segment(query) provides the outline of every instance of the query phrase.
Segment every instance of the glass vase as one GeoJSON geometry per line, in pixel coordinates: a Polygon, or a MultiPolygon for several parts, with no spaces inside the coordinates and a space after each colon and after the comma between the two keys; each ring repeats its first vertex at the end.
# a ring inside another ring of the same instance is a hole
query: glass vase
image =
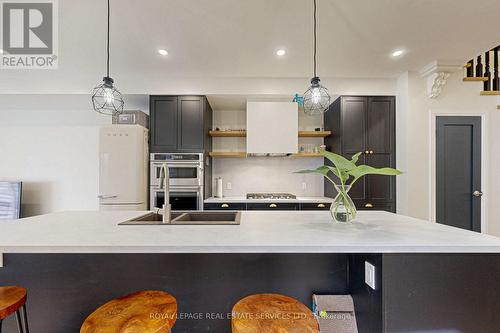
{"type": "Polygon", "coordinates": [[[356,208],[351,198],[348,193],[352,186],[344,185],[334,185],[334,186],[338,193],[330,207],[330,212],[332,217],[335,222],[340,223],[349,223],[355,219],[357,213],[356,208]]]}

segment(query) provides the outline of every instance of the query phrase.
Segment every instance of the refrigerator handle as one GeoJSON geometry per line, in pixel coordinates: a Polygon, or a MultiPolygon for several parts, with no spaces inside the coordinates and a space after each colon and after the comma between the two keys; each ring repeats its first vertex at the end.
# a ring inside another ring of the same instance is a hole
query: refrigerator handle
{"type": "Polygon", "coordinates": [[[111,199],[116,198],[119,196],[115,195],[98,195],[97,197],[100,199],[111,199]]]}

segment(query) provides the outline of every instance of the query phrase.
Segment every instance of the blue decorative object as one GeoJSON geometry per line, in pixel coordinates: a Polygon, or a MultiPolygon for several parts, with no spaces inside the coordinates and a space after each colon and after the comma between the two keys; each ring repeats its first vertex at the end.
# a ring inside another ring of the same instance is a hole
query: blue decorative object
{"type": "Polygon", "coordinates": [[[304,98],[298,94],[296,93],[293,99],[293,102],[297,102],[299,106],[299,107],[303,107],[304,102],[304,98]]]}

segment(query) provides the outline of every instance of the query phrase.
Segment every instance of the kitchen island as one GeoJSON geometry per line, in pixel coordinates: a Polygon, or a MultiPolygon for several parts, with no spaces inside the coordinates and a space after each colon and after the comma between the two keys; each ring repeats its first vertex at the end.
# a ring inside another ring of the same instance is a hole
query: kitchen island
{"type": "Polygon", "coordinates": [[[355,302],[359,332],[382,332],[448,330],[455,332],[488,332],[490,327],[500,327],[500,318],[496,315],[500,307],[500,238],[493,237],[386,212],[360,212],[356,222],[351,225],[333,224],[328,212],[286,211],[273,212],[243,211],[240,225],[204,226],[163,225],[159,226],[117,226],[121,222],[136,218],[149,212],[64,212],[0,223],[0,251],[3,255],[3,265],[0,269],[0,284],[20,284],[29,289],[30,320],[36,331],[59,333],[76,332],[83,319],[96,307],[111,298],[142,289],[164,289],[177,297],[180,312],[186,316],[178,321],[173,332],[230,332],[229,320],[223,318],[240,298],[252,293],[273,292],[289,295],[309,305],[311,294],[351,294],[355,302]],[[365,284],[364,267],[366,261],[375,267],[375,290],[365,284]],[[205,313],[203,318],[192,318],[192,313],[205,313]],[[47,317],[58,319],[48,321],[47,317]]]}
{"type": "Polygon", "coordinates": [[[138,211],[120,212],[62,212],[7,222],[0,223],[0,253],[500,253],[500,238],[494,237],[400,215],[379,211],[361,211],[353,225],[334,224],[328,212],[295,211],[291,212],[282,211],[274,212],[248,211],[242,212],[241,225],[182,226],[176,225],[154,226],[118,226],[119,223],[150,213],[138,211]]]}

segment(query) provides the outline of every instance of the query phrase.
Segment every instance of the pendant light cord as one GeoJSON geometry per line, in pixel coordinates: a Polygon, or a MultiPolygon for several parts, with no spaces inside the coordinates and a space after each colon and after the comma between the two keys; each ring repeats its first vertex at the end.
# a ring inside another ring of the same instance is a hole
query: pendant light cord
{"type": "Polygon", "coordinates": [[[317,49],[317,40],[316,42],[317,36],[316,38],[317,33],[316,28],[317,30],[317,25],[316,20],[317,22],[316,13],[316,0],[313,0],[313,22],[314,26],[313,29],[313,33],[314,53],[313,61],[314,71],[314,77],[316,77],[317,76],[316,71],[317,63],[316,65],[317,49]]]}
{"type": "Polygon", "coordinates": [[[109,77],[109,73],[110,55],[110,0],[107,0],[107,77],[109,77]]]}

